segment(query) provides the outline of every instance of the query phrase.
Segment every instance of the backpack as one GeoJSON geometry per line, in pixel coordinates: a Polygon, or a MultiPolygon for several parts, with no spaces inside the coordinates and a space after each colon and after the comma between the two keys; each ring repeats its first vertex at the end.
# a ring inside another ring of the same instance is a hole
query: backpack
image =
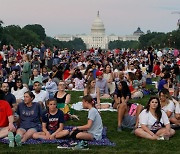
{"type": "Polygon", "coordinates": [[[135,116],[137,108],[137,104],[131,104],[128,114],[131,116],[135,116]]]}

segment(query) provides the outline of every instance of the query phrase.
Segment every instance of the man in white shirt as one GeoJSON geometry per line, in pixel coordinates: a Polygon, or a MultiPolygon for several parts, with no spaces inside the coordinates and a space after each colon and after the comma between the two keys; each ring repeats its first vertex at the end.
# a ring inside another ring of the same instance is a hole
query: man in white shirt
{"type": "Polygon", "coordinates": [[[159,51],[157,53],[158,58],[160,59],[162,57],[162,53],[163,52],[159,51]]]}
{"type": "Polygon", "coordinates": [[[41,83],[37,81],[35,81],[33,85],[33,89],[35,90],[32,91],[35,96],[34,100],[33,101],[33,102],[37,102],[40,103],[43,108],[47,107],[46,106],[46,102],[49,98],[49,96],[48,92],[47,92],[43,90],[42,91],[41,84],[41,83]]]}
{"type": "Polygon", "coordinates": [[[130,72],[135,73],[137,69],[135,69],[134,64],[131,62],[128,69],[125,71],[125,75],[126,74],[130,72]]]}

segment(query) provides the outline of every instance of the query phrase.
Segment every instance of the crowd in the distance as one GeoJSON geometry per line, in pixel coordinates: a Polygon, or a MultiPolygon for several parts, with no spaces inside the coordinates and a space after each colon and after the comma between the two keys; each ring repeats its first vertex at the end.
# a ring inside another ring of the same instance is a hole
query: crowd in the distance
{"type": "Polygon", "coordinates": [[[109,108],[109,105],[101,103],[100,99],[113,99],[112,107],[118,111],[118,126],[117,131],[121,132],[123,128],[128,128],[133,129],[136,135],[144,138],[161,140],[162,139],[167,139],[176,133],[170,126],[180,127],[180,113],[179,96],[180,75],[179,71],[180,65],[180,55],[178,50],[163,50],[157,51],[150,47],[146,50],[124,50],[116,49],[112,51],[104,51],[100,49],[92,49],[85,51],[66,50],[68,49],[61,50],[54,46],[53,51],[42,43],[40,49],[30,46],[20,49],[15,50],[13,46],[3,45],[0,55],[0,79],[1,77],[0,106],[0,138],[8,136],[10,147],[14,147],[14,140],[18,146],[30,138],[39,139],[53,139],[65,137],[71,137],[74,139],[93,140],[94,139],[98,140],[102,138],[102,132],[103,126],[101,117],[99,113],[96,109],[102,109],[109,108]],[[83,107],[89,109],[87,124],[82,126],[74,127],[72,131],[64,130],[64,114],[65,106],[71,102],[71,96],[66,90],[83,91],[84,95],[83,99],[83,107]],[[134,104],[128,102],[132,99],[140,99],[149,94],[156,93],[157,90],[157,97],[151,97],[145,107],[140,104],[134,104]],[[152,84],[152,78],[156,78],[155,85],[157,89],[147,90],[147,84],[152,84]]]}

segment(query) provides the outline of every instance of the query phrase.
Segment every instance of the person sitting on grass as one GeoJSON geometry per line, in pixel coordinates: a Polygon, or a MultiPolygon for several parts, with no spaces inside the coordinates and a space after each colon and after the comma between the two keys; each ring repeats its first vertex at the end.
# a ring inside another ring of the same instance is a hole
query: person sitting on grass
{"type": "Polygon", "coordinates": [[[159,93],[160,102],[161,104],[161,108],[164,110],[168,117],[170,122],[176,126],[180,126],[180,118],[178,118],[175,113],[176,112],[177,114],[177,107],[179,103],[178,101],[176,104],[174,104],[176,101],[172,99],[172,98],[168,90],[166,89],[162,89],[159,93]]]}
{"type": "Polygon", "coordinates": [[[170,79],[170,74],[168,73],[164,73],[166,74],[162,77],[164,78],[160,80],[158,84],[158,92],[164,88],[167,89],[169,89],[170,79]]]}
{"type": "Polygon", "coordinates": [[[87,147],[87,142],[84,141],[85,140],[93,140],[93,139],[97,140],[101,140],[102,138],[102,136],[103,126],[101,117],[98,111],[95,107],[93,99],[90,95],[87,95],[82,98],[83,103],[83,107],[89,109],[88,114],[88,120],[87,124],[86,124],[82,126],[78,126],[73,128],[71,134],[70,132],[70,136],[74,139],[78,139],[83,141],[78,144],[75,148],[83,148],[87,147]]]}
{"type": "Polygon", "coordinates": [[[133,129],[132,133],[134,133],[134,131],[137,127],[139,118],[138,120],[138,117],[139,115],[143,109],[143,106],[139,104],[137,104],[127,103],[124,97],[123,96],[119,105],[118,103],[118,109],[117,107],[118,115],[118,126],[117,130],[118,132],[122,132],[123,127],[124,128],[133,129]],[[132,111],[131,109],[132,106],[132,111]]]}
{"type": "Polygon", "coordinates": [[[57,101],[53,98],[48,100],[47,105],[48,109],[43,113],[42,118],[42,132],[37,132],[33,134],[33,138],[36,139],[40,138],[41,139],[53,140],[54,139],[61,138],[68,135],[69,133],[69,131],[67,130],[63,130],[64,124],[64,115],[62,111],[58,109],[57,108],[57,101]]]}
{"type": "MultiPolygon", "coordinates": [[[[8,136],[8,134],[14,134],[12,133],[16,131],[16,129],[13,124],[14,121],[13,112],[8,102],[6,100],[5,102],[4,96],[5,98],[5,94],[1,89],[0,92],[0,138],[3,138],[8,136]]],[[[14,142],[10,142],[9,145],[9,147],[14,147],[14,142]]]]}
{"type": "Polygon", "coordinates": [[[84,96],[87,95],[91,95],[91,96],[93,99],[95,103],[96,108],[100,109],[104,109],[109,108],[109,105],[107,104],[100,104],[100,91],[98,87],[96,87],[96,80],[94,78],[90,78],[88,81],[86,88],[84,90],[84,96]]]}
{"type": "Polygon", "coordinates": [[[152,140],[167,140],[172,136],[175,134],[175,130],[171,129],[169,120],[167,115],[166,114],[161,108],[160,100],[156,97],[151,97],[148,102],[144,110],[140,113],[139,118],[139,123],[138,127],[135,131],[135,135],[140,137],[152,140]]]}
{"type": "Polygon", "coordinates": [[[39,131],[40,127],[40,119],[42,114],[42,110],[40,104],[38,103],[33,102],[34,97],[35,98],[34,94],[30,91],[28,91],[24,93],[24,102],[18,104],[17,110],[17,114],[19,115],[20,124],[16,132],[16,134],[15,138],[13,133],[9,134],[8,133],[8,138],[10,142],[14,142],[14,138],[17,146],[21,146],[22,142],[25,142],[32,137],[35,132],[39,131]]]}
{"type": "Polygon", "coordinates": [[[71,99],[71,95],[66,92],[65,89],[66,85],[65,81],[61,81],[63,80],[59,81],[58,87],[58,91],[55,93],[54,97],[57,101],[57,107],[58,109],[62,109],[66,106],[65,105],[70,103],[71,99]]]}
{"type": "Polygon", "coordinates": [[[100,90],[100,94],[102,99],[106,99],[110,98],[109,91],[108,92],[108,87],[106,79],[104,79],[103,74],[103,72],[98,70],[96,73],[97,78],[96,81],[96,88],[97,86],[100,90]]]}
{"type": "Polygon", "coordinates": [[[127,103],[131,97],[131,93],[128,86],[126,81],[119,81],[121,82],[117,82],[116,87],[114,94],[114,99],[113,108],[116,109],[117,109],[119,105],[123,102],[127,103]]]}
{"type": "Polygon", "coordinates": [[[140,82],[137,80],[135,74],[131,72],[130,71],[127,75],[127,78],[129,85],[128,85],[131,92],[131,97],[132,99],[137,98],[135,99],[139,98],[142,98],[143,96],[143,94],[139,86],[140,86],[140,82]]]}

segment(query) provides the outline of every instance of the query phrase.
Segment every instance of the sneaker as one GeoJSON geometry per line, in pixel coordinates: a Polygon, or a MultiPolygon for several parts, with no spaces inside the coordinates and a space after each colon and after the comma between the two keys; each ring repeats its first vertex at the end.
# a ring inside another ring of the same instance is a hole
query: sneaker
{"type": "Polygon", "coordinates": [[[70,149],[71,147],[67,142],[63,142],[61,143],[56,147],[59,149],[70,149]]]}
{"type": "Polygon", "coordinates": [[[22,144],[21,139],[21,135],[17,134],[16,133],[15,140],[17,146],[21,146],[22,144]]]}
{"type": "Polygon", "coordinates": [[[122,132],[122,127],[121,126],[117,128],[118,133],[119,132],[122,132]]]}
{"type": "Polygon", "coordinates": [[[165,140],[164,137],[165,136],[160,136],[156,139],[159,140],[165,140]]]}
{"type": "Polygon", "coordinates": [[[79,142],[76,146],[71,149],[75,150],[89,150],[88,146],[88,142],[87,141],[83,141],[83,140],[79,142]]]}
{"type": "Polygon", "coordinates": [[[74,141],[70,141],[69,144],[71,146],[76,146],[78,143],[74,141]]]}
{"type": "Polygon", "coordinates": [[[8,133],[9,147],[14,147],[15,143],[14,142],[14,134],[11,132],[8,133]]]}

